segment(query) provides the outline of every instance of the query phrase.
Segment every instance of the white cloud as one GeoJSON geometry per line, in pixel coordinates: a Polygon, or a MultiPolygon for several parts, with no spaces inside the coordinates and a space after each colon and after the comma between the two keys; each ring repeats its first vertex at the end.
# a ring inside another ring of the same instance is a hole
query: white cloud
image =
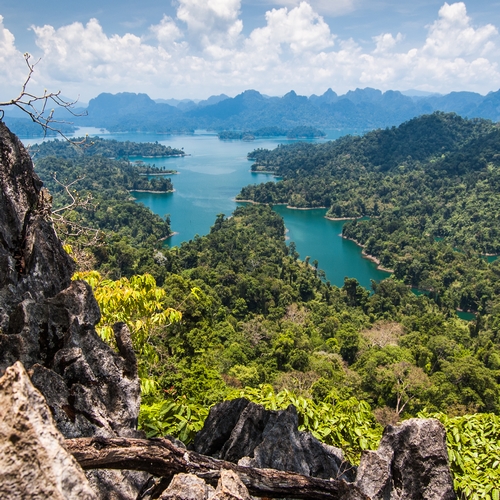
{"type": "Polygon", "coordinates": [[[403,39],[403,35],[399,32],[395,38],[394,38],[392,34],[388,33],[384,33],[374,37],[373,38],[376,44],[376,48],[373,53],[383,53],[388,51],[394,48],[397,43],[403,39]]]}
{"type": "Polygon", "coordinates": [[[91,19],[86,25],[76,23],[56,29],[48,25],[41,27],[31,27],[36,35],[36,43],[43,52],[42,59],[44,70],[50,74],[52,78],[76,82],[84,80],[92,82],[99,80],[113,80],[118,81],[122,78],[132,78],[140,72],[150,75],[156,73],[155,65],[158,60],[168,58],[168,54],[160,46],[156,47],[143,43],[140,37],[131,34],[127,34],[121,37],[116,35],[109,37],[104,33],[97,19],[91,19]]]}
{"type": "Polygon", "coordinates": [[[330,32],[329,26],[325,22],[322,17],[317,14],[307,2],[303,1],[299,6],[289,11],[288,8],[274,9],[266,13],[267,25],[263,28],[257,28],[251,33],[248,46],[261,51],[268,51],[281,52],[282,46],[286,45],[295,54],[312,51],[321,51],[334,45],[334,38],[330,32]]]}
{"type": "Polygon", "coordinates": [[[463,2],[459,2],[450,5],[446,2],[439,11],[439,18],[430,26],[429,33],[422,51],[431,56],[448,58],[455,57],[463,57],[472,56],[485,53],[493,49],[494,45],[489,41],[493,36],[498,34],[497,29],[490,23],[475,30],[471,25],[471,19],[467,16],[466,7],[463,2]]]}
{"type": "Polygon", "coordinates": [[[234,44],[243,29],[243,22],[239,19],[240,9],[240,0],[179,0],[179,6],[177,10],[177,18],[187,24],[188,33],[191,35],[191,43],[201,43],[202,48],[209,47],[215,44],[222,45],[234,44]]]}
{"type": "MultiPolygon", "coordinates": [[[[24,80],[27,76],[28,70],[21,52],[16,49],[14,35],[8,29],[4,27],[3,20],[3,16],[0,15],[0,66],[2,69],[0,72],[0,84],[2,91],[0,97],[0,101],[7,100],[13,98],[14,93],[18,93],[24,80]]],[[[33,59],[31,62],[35,62],[33,59]]]]}
{"type": "Polygon", "coordinates": [[[167,50],[170,49],[179,47],[180,45],[177,41],[183,38],[183,34],[174,21],[171,17],[164,15],[161,21],[158,25],[153,25],[150,27],[150,31],[159,42],[159,46],[167,50]]]}
{"type": "MultiPolygon", "coordinates": [[[[62,89],[65,95],[81,94],[84,101],[103,91],[114,92],[126,91],[147,92],[153,97],[203,97],[222,92],[235,94],[251,87],[269,94],[280,95],[292,89],[305,94],[323,92],[328,86],[341,93],[356,87],[372,86],[384,90],[393,88],[415,88],[444,92],[455,90],[473,90],[485,93],[500,88],[498,37],[497,29],[492,24],[474,27],[463,3],[445,4],[423,33],[421,44],[402,50],[404,34],[383,33],[373,36],[368,46],[352,39],[342,40],[335,36],[326,21],[308,2],[302,1],[298,5],[269,10],[262,25],[246,36],[241,33],[240,0],[179,0],[176,18],[165,16],[142,38],[130,32],[122,36],[106,34],[97,19],[91,19],[87,24],[75,23],[57,28],[52,26],[32,27],[43,60],[37,68],[37,77],[49,89],[62,89]]],[[[12,34],[0,23],[0,61],[5,69],[14,67],[11,63],[18,55],[12,34]]]]}
{"type": "MultiPolygon", "coordinates": [[[[357,2],[356,0],[310,0],[309,3],[315,11],[321,14],[331,16],[340,16],[348,13],[354,10],[357,2]]],[[[281,5],[292,8],[298,5],[301,0],[277,0],[279,1],[269,3],[281,5]]]]}

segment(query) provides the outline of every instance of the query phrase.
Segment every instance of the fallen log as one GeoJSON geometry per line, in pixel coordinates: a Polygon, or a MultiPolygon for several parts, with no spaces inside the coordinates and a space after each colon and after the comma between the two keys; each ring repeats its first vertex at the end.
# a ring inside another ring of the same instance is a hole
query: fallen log
{"type": "Polygon", "coordinates": [[[94,438],[86,438],[66,439],[65,444],[68,451],[72,453],[83,469],[122,469],[144,471],[156,476],[172,476],[179,473],[192,473],[212,484],[216,485],[222,469],[230,469],[237,473],[252,495],[271,498],[293,497],[299,499],[336,500],[370,500],[354,484],[336,479],[327,480],[271,469],[261,469],[239,466],[233,463],[219,460],[177,447],[167,439],[94,438]]]}

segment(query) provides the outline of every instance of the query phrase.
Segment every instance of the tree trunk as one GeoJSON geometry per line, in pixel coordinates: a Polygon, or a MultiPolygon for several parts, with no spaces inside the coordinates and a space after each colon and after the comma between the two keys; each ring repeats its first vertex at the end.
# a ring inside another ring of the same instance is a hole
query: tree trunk
{"type": "Polygon", "coordinates": [[[156,476],[172,476],[178,473],[192,473],[212,484],[217,484],[222,469],[230,469],[237,473],[252,495],[271,498],[287,497],[326,500],[370,500],[353,484],[337,479],[327,480],[271,469],[261,469],[239,466],[233,463],[219,460],[177,447],[166,439],[98,438],[66,439],[66,448],[72,453],[83,469],[124,469],[145,471],[156,476]]]}

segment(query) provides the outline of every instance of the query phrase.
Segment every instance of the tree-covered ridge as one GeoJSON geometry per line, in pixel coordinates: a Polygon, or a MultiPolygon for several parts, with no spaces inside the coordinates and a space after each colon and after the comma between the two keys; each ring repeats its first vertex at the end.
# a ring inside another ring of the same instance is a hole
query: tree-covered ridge
{"type": "Polygon", "coordinates": [[[300,143],[278,147],[274,150],[258,149],[248,154],[248,158],[254,160],[257,165],[265,164],[271,170],[286,179],[290,177],[298,178],[309,173],[317,175],[346,173],[355,166],[367,172],[382,172],[393,171],[401,165],[416,167],[418,163],[456,154],[476,157],[479,152],[486,158],[493,159],[498,143],[498,127],[487,120],[476,119],[468,120],[457,115],[437,112],[431,115],[426,115],[410,120],[397,127],[375,130],[362,136],[345,136],[337,140],[320,144],[300,143]]]}
{"type": "Polygon", "coordinates": [[[311,126],[298,126],[288,130],[278,127],[266,127],[258,129],[254,131],[239,131],[225,130],[218,133],[219,140],[254,140],[255,138],[272,137],[286,137],[291,139],[324,137],[326,135],[323,131],[311,126]]]}
{"type": "Polygon", "coordinates": [[[96,136],[92,137],[85,137],[75,138],[70,141],[64,140],[57,140],[43,142],[31,147],[31,152],[35,158],[39,158],[49,156],[56,156],[60,158],[73,159],[81,158],[81,156],[101,156],[105,158],[114,158],[125,159],[131,157],[158,157],[185,156],[183,149],[178,149],[163,145],[156,142],[139,143],[130,141],[119,141],[112,139],[104,139],[96,136]]]}
{"type": "Polygon", "coordinates": [[[367,253],[379,259],[384,267],[395,270],[396,277],[415,287],[427,290],[441,303],[467,310],[493,311],[498,300],[497,264],[488,263],[481,255],[500,253],[500,128],[485,120],[466,120],[456,115],[438,113],[412,120],[396,128],[371,132],[361,137],[347,137],[322,145],[300,144],[279,147],[273,151],[257,150],[249,154],[257,165],[283,176],[283,181],[245,187],[238,197],[264,203],[284,203],[299,207],[330,207],[327,216],[335,218],[357,218],[368,216],[369,220],[350,222],[344,226],[343,234],[364,246],[367,253]]]}

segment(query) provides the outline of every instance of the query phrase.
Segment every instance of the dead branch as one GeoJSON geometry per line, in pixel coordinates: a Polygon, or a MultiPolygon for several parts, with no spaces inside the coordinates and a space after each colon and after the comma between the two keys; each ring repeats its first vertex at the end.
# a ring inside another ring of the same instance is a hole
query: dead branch
{"type": "MultiPolygon", "coordinates": [[[[62,131],[53,124],[64,124],[70,122],[56,120],[54,117],[55,108],[51,105],[65,109],[74,116],[83,116],[84,114],[75,113],[72,109],[77,101],[67,101],[61,97],[61,91],[49,92],[46,88],[41,96],[30,93],[27,88],[36,67],[40,59],[33,63],[29,53],[25,53],[24,58],[28,69],[28,73],[22,85],[21,90],[18,96],[8,101],[0,102],[0,108],[8,106],[15,106],[29,116],[33,122],[38,123],[44,131],[44,138],[49,130],[57,133],[67,140],[69,140],[62,131]]],[[[1,110],[0,120],[3,119],[3,110],[1,110]]]]}
{"type": "Polygon", "coordinates": [[[354,484],[336,479],[327,480],[305,476],[299,474],[271,469],[261,469],[239,466],[230,462],[219,460],[177,447],[166,439],[98,438],[86,438],[66,439],[65,445],[84,469],[123,469],[144,471],[156,476],[170,477],[179,473],[191,473],[215,485],[219,479],[221,470],[230,469],[237,473],[252,495],[271,498],[283,498],[287,497],[323,500],[370,500],[354,484]]]}
{"type": "Polygon", "coordinates": [[[81,176],[69,183],[65,184],[58,180],[55,172],[53,176],[54,181],[62,187],[65,191],[70,200],[66,205],[57,209],[48,211],[48,216],[52,221],[57,235],[63,234],[65,238],[86,236],[90,240],[85,243],[79,242],[84,246],[92,246],[94,247],[103,243],[104,234],[101,230],[83,225],[75,221],[70,220],[66,215],[69,211],[77,208],[81,208],[85,210],[95,210],[96,206],[92,203],[93,199],[92,194],[88,193],[86,197],[80,198],[78,192],[70,189],[76,183],[85,178],[85,176],[81,176]]]}

